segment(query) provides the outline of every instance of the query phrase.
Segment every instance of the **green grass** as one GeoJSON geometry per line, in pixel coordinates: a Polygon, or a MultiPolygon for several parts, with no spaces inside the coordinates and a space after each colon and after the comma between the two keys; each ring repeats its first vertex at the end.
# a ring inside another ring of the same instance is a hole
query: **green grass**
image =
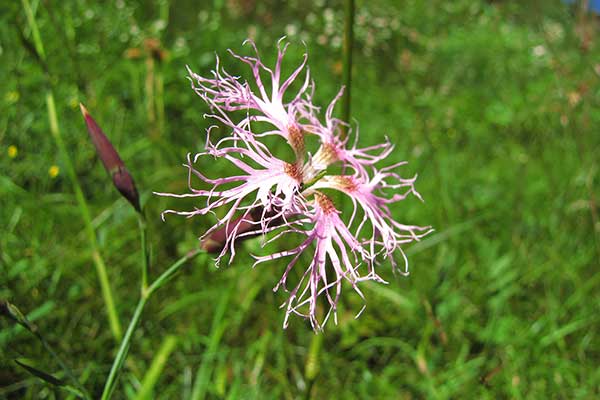
{"type": "MultiPolygon", "coordinates": [[[[379,269],[390,285],[364,284],[368,309],[354,321],[362,302],[346,288],[337,325],[326,325],[311,398],[567,398],[588,399],[600,397],[600,226],[598,204],[600,197],[600,115],[598,23],[556,2],[418,1],[357,1],[352,116],[360,125],[362,146],[380,142],[386,134],[397,146],[391,161],[409,160],[405,175],[419,173],[417,187],[426,203],[410,199],[392,209],[398,220],[435,226],[436,233],[408,248],[412,275],[396,278],[385,264],[379,269]],[[586,22],[592,39],[583,45],[577,33],[586,22]]],[[[213,220],[169,217],[164,224],[158,215],[166,208],[183,209],[193,203],[154,196],[151,191],[185,191],[186,185],[185,154],[204,147],[205,105],[190,89],[184,65],[206,74],[213,67],[215,51],[232,73],[248,73],[226,54],[227,47],[242,52],[241,42],[252,33],[262,53],[272,60],[277,39],[287,33],[292,44],[288,66],[299,61],[305,39],[311,71],[317,87],[315,102],[325,106],[338,90],[341,80],[342,2],[315,1],[311,8],[296,0],[283,7],[274,1],[216,1],[199,7],[193,2],[144,1],[138,4],[30,1],[45,52],[45,61],[35,58],[35,39],[21,1],[0,5],[0,226],[0,297],[13,303],[32,320],[94,398],[99,397],[118,347],[109,325],[85,227],[67,170],[52,136],[46,106],[46,91],[53,90],[60,128],[90,210],[99,248],[105,262],[120,322],[125,330],[139,297],[141,253],[135,212],[115,192],[89,141],[78,105],[82,101],[116,146],[136,180],[148,218],[152,280],[193,247],[213,220]],[[143,45],[146,38],[159,38],[166,55],[151,65],[143,45]],[[54,164],[61,170],[54,179],[48,173],[54,164]],[[8,146],[16,146],[18,155],[10,159],[8,146]]],[[[284,294],[271,292],[284,266],[273,264],[250,268],[258,242],[247,241],[232,265],[216,269],[209,256],[200,256],[148,301],[113,398],[303,398],[308,384],[306,372],[314,367],[314,335],[306,322],[296,318],[282,331],[284,294]]],[[[43,383],[13,362],[17,358],[58,378],[69,380],[37,339],[5,317],[0,322],[0,398],[65,398],[71,394],[43,383]]]]}

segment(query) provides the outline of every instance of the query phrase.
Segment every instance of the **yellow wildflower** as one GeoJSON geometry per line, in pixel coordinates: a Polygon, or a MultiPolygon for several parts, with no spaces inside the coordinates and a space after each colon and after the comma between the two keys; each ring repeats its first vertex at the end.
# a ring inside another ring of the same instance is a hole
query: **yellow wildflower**
{"type": "Polygon", "coordinates": [[[8,156],[9,158],[13,159],[17,156],[18,152],[18,148],[16,146],[12,145],[11,144],[8,148],[8,152],[7,150],[8,156]]]}
{"type": "Polygon", "coordinates": [[[48,172],[49,176],[53,179],[57,177],[59,174],[60,170],[58,166],[57,165],[53,165],[49,168],[48,172]]]}

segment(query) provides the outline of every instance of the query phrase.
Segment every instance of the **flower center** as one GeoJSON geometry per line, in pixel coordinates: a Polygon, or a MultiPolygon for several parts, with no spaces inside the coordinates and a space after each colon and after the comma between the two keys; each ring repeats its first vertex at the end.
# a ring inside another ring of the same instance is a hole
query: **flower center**
{"type": "Polygon", "coordinates": [[[319,192],[315,192],[314,196],[319,206],[323,211],[325,214],[329,214],[337,211],[332,201],[325,195],[319,192]]]}
{"type": "Polygon", "coordinates": [[[294,179],[300,183],[302,182],[303,175],[302,174],[302,168],[299,167],[297,163],[294,164],[290,163],[286,163],[284,167],[284,172],[294,179]]]}
{"type": "Polygon", "coordinates": [[[326,166],[338,160],[338,156],[336,146],[332,143],[323,143],[315,156],[319,163],[323,164],[326,166]]]}
{"type": "Polygon", "coordinates": [[[357,187],[357,185],[353,177],[344,175],[342,176],[337,176],[336,179],[338,183],[342,188],[344,190],[347,192],[352,192],[356,191],[357,187]]]}
{"type": "Polygon", "coordinates": [[[305,151],[304,131],[296,124],[294,123],[288,126],[289,142],[295,153],[298,158],[302,158],[305,151]]]}

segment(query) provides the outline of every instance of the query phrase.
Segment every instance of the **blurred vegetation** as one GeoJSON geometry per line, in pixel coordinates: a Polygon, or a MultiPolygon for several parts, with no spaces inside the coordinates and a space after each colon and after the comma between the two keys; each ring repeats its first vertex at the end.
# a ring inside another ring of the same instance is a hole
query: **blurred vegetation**
{"type": "MultiPolygon", "coordinates": [[[[436,233],[409,248],[411,277],[395,277],[386,264],[379,269],[390,285],[364,285],[368,308],[357,321],[353,319],[362,302],[346,289],[338,326],[329,323],[324,334],[312,398],[597,398],[600,394],[600,221],[598,217],[600,133],[600,47],[597,17],[556,1],[472,1],[357,0],[355,57],[352,113],[360,126],[362,146],[380,142],[386,134],[398,145],[391,161],[409,160],[404,174],[420,173],[417,187],[427,203],[409,199],[392,210],[400,221],[435,226],[436,233]]],[[[253,37],[262,53],[272,61],[277,40],[286,34],[292,44],[287,64],[293,66],[306,48],[317,89],[315,103],[325,106],[340,87],[343,6],[340,1],[215,0],[211,2],[176,1],[104,2],[77,1],[31,1],[46,53],[46,62],[38,59],[21,1],[0,4],[0,227],[0,297],[17,305],[35,323],[95,397],[99,395],[118,346],[111,335],[74,194],[52,136],[45,104],[46,89],[54,90],[60,126],[91,209],[122,325],[129,319],[138,297],[140,248],[135,213],[114,190],[91,146],[77,104],[83,102],[113,141],[136,180],[149,218],[153,276],[198,243],[196,238],[211,225],[211,219],[158,218],[161,211],[193,204],[152,195],[152,191],[183,192],[186,187],[185,154],[203,149],[206,107],[189,87],[185,65],[204,75],[214,67],[216,51],[230,73],[248,73],[226,53],[227,47],[243,53],[242,40],[253,37]]],[[[301,398],[306,390],[305,367],[313,334],[306,322],[295,318],[287,330],[282,330],[284,294],[271,292],[283,269],[278,264],[252,269],[249,255],[260,243],[248,240],[232,265],[215,269],[210,257],[200,257],[150,302],[132,346],[115,398],[133,398],[141,387],[158,399],[189,398],[193,389],[209,398],[301,398]]],[[[34,337],[4,318],[0,329],[0,398],[64,398],[65,394],[39,381],[13,362],[17,357],[62,379],[64,375],[34,337]]]]}

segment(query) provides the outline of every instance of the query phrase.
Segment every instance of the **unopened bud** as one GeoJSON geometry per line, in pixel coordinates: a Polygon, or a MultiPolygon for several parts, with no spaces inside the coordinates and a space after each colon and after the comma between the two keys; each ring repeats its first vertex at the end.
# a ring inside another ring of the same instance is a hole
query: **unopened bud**
{"type": "Polygon", "coordinates": [[[84,106],[80,104],[81,111],[86,123],[90,137],[96,149],[96,151],[106,170],[112,178],[114,184],[117,189],[131,204],[138,212],[141,212],[139,197],[133,178],[126,168],[119,155],[100,127],[92,117],[84,106]]]}
{"type": "MultiPolygon", "coordinates": [[[[235,233],[235,234],[239,235],[256,229],[256,221],[259,221],[263,213],[263,207],[257,207],[257,208],[237,218],[225,226],[215,231],[207,237],[202,240],[200,247],[208,253],[219,253],[225,245],[228,237],[235,233]]],[[[258,231],[254,234],[244,236],[244,239],[248,239],[252,237],[260,235],[258,231]]],[[[272,222],[274,223],[278,223],[282,220],[278,219],[272,222]]],[[[268,217],[272,215],[271,213],[267,213],[268,217]]]]}

